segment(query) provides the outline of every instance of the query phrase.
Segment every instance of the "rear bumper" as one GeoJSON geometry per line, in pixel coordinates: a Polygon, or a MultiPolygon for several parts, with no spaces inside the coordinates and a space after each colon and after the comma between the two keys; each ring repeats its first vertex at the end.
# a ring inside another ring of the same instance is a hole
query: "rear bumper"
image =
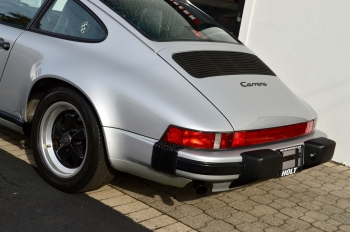
{"type": "MultiPolygon", "coordinates": [[[[317,130],[313,134],[293,140],[263,146],[221,151],[208,151],[179,148],[173,145],[163,146],[159,146],[159,141],[132,133],[117,129],[104,127],[104,131],[106,142],[108,155],[111,165],[116,169],[122,171],[164,184],[180,187],[183,187],[188,184],[193,180],[198,181],[209,182],[213,184],[213,191],[221,191],[234,188],[231,184],[240,178],[239,184],[244,185],[248,181],[241,181],[244,176],[243,174],[249,170],[256,176],[254,181],[258,181],[279,176],[267,174],[270,170],[270,165],[280,168],[280,161],[275,161],[271,162],[263,157],[264,162],[262,168],[268,169],[259,169],[248,163],[243,154],[250,154],[255,151],[258,151],[258,155],[264,150],[270,150],[273,157],[278,155],[274,154],[284,148],[283,155],[282,170],[287,170],[292,169],[283,175],[294,173],[294,168],[298,166],[298,171],[318,165],[331,159],[334,151],[334,147],[321,141],[321,146],[313,140],[328,136],[324,133],[317,130]],[[297,158],[291,156],[288,148],[300,146],[304,148],[302,155],[297,158]],[[315,160],[311,160],[310,155],[316,151],[316,156],[315,160]],[[264,173],[268,177],[263,177],[264,173]]],[[[332,140],[330,144],[335,144],[332,140]]]]}
{"type": "Polygon", "coordinates": [[[224,176],[234,176],[238,175],[238,178],[232,181],[229,188],[235,188],[241,186],[282,176],[286,176],[321,164],[329,161],[332,159],[336,143],[329,139],[322,137],[305,141],[303,146],[290,147],[285,151],[286,155],[284,155],[283,149],[276,151],[269,149],[262,149],[241,153],[242,158],[242,162],[228,163],[208,163],[189,160],[179,157],[177,160],[177,169],[189,173],[195,173],[201,175],[224,176]],[[295,164],[286,168],[285,164],[291,161],[295,164]]]}
{"type": "MultiPolygon", "coordinates": [[[[153,149],[152,163],[152,167],[158,171],[198,181],[218,183],[226,183],[227,188],[233,188],[269,179],[292,174],[321,164],[327,162],[332,159],[336,143],[329,139],[325,138],[325,134],[317,130],[314,134],[295,140],[266,146],[257,148],[239,149],[223,151],[203,151],[184,149],[173,147],[161,147],[157,156],[157,149],[153,149]]],[[[156,144],[155,148],[162,145],[156,144]]]]}

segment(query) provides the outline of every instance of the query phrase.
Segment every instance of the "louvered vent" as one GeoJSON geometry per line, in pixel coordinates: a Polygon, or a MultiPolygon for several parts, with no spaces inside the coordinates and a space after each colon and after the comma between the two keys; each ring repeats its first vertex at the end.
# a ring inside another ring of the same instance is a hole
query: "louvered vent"
{"type": "Polygon", "coordinates": [[[165,142],[161,141],[160,141],[156,143],[155,142],[153,149],[151,165],[154,169],[160,172],[166,173],[171,175],[175,175],[178,151],[184,148],[178,145],[165,142]]]}
{"type": "Polygon", "coordinates": [[[245,53],[236,52],[216,51],[196,51],[192,52],[177,53],[173,55],[173,59],[187,72],[194,77],[198,78],[202,78],[214,76],[233,75],[251,74],[266,75],[271,75],[275,76],[272,70],[263,62],[256,56],[251,54],[245,53]]]}

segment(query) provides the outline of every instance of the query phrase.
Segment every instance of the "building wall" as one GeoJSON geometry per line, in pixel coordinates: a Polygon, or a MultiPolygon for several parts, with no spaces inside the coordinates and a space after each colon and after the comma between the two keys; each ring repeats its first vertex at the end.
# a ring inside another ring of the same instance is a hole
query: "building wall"
{"type": "Polygon", "coordinates": [[[293,91],[312,106],[319,113],[317,128],[327,133],[329,137],[337,142],[336,150],[333,160],[350,166],[350,16],[349,12],[350,6],[350,0],[331,1],[327,0],[296,0],[292,1],[280,0],[246,0],[245,7],[239,39],[255,52],[293,91]]]}

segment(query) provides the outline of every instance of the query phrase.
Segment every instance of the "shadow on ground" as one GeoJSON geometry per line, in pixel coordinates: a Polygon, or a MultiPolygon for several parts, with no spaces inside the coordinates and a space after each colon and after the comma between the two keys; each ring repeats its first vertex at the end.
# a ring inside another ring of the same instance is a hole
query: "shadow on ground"
{"type": "Polygon", "coordinates": [[[0,129],[0,231],[107,231],[148,231],[148,230],[120,213],[94,199],[84,194],[66,194],[48,185],[39,175],[36,170],[33,159],[31,149],[29,148],[30,140],[15,132],[0,129]],[[28,161],[31,161],[29,166],[28,161]]]}
{"type": "MultiPolygon", "coordinates": [[[[191,185],[187,186],[184,188],[180,188],[164,185],[135,176],[126,173],[115,171],[115,177],[110,184],[110,186],[121,191],[125,193],[130,193],[130,195],[136,195],[147,203],[147,199],[149,200],[161,198],[163,203],[170,206],[175,205],[173,199],[176,199],[178,201],[184,202],[196,200],[200,198],[204,198],[217,195],[216,193],[212,193],[208,190],[208,194],[202,197],[195,194],[194,189],[191,185]]],[[[35,162],[33,156],[31,148],[31,142],[30,138],[18,133],[4,127],[0,126],[0,137],[8,143],[11,144],[5,150],[10,153],[17,152],[18,156],[25,156],[24,160],[35,166],[35,162]]]]}

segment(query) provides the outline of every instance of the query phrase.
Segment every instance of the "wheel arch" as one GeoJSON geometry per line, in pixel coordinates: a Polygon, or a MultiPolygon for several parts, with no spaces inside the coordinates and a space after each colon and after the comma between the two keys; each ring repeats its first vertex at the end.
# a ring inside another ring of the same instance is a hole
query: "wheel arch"
{"type": "Polygon", "coordinates": [[[47,95],[52,88],[57,87],[66,87],[71,88],[80,93],[86,98],[94,110],[96,114],[98,117],[100,125],[102,125],[101,119],[100,118],[94,105],[91,101],[91,99],[85,94],[86,93],[73,84],[59,79],[50,77],[46,77],[39,80],[33,85],[32,86],[29,92],[26,103],[24,117],[25,115],[25,120],[27,123],[31,123],[38,105],[43,98],[47,95]]]}
{"type": "MultiPolygon", "coordinates": [[[[86,94],[86,93],[76,86],[70,83],[56,78],[48,77],[47,78],[43,78],[37,81],[31,88],[28,95],[25,107],[25,111],[24,113],[26,124],[31,125],[34,116],[37,108],[40,102],[49,92],[52,88],[57,87],[66,87],[71,88],[80,93],[84,96],[91,106],[98,119],[99,123],[101,127],[102,135],[103,135],[105,148],[107,148],[106,143],[104,131],[102,127],[102,122],[94,104],[93,104],[91,100],[86,94]]],[[[31,129],[24,133],[30,135],[31,129]]],[[[26,126],[29,127],[31,126],[26,126]]]]}
{"type": "Polygon", "coordinates": [[[25,120],[27,123],[31,123],[38,105],[43,98],[48,94],[51,89],[57,86],[68,86],[70,85],[66,82],[53,78],[45,78],[37,81],[31,88],[28,95],[25,107],[25,113],[24,111],[25,120]]]}

